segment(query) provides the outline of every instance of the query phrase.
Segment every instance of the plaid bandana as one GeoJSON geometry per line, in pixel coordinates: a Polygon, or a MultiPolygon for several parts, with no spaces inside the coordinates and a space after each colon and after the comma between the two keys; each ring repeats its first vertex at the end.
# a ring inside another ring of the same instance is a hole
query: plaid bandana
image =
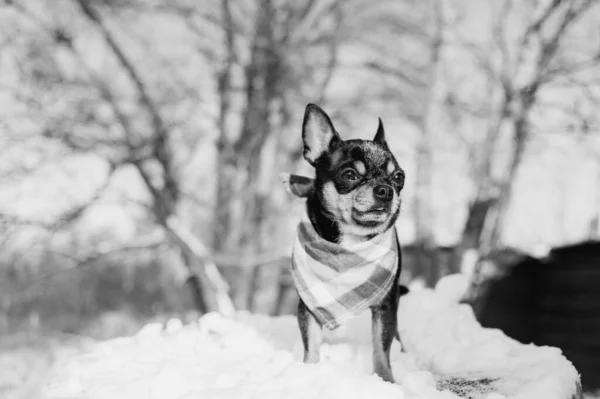
{"type": "Polygon", "coordinates": [[[297,235],[292,254],[292,276],[300,297],[322,325],[332,330],[383,299],[393,284],[398,265],[398,246],[395,226],[394,227],[368,241],[350,246],[345,246],[327,241],[318,235],[307,216],[298,224],[297,235]]]}

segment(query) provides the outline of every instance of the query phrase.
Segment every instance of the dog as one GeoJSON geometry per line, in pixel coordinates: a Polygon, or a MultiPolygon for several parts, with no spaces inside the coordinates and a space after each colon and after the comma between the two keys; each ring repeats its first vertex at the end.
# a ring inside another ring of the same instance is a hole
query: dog
{"type": "Polygon", "coordinates": [[[398,285],[402,263],[400,247],[394,226],[400,211],[400,194],[404,186],[405,174],[387,145],[383,124],[381,120],[373,140],[342,140],[327,114],[317,105],[307,104],[302,127],[303,151],[304,159],[315,168],[315,178],[287,174],[284,182],[292,193],[306,199],[305,217],[298,227],[298,233],[292,256],[292,274],[299,298],[297,318],[304,349],[304,363],[319,363],[323,325],[332,330],[348,319],[370,307],[372,315],[373,370],[385,381],[394,383],[390,362],[390,348],[394,337],[400,338],[397,331],[397,311],[400,297],[407,289],[398,285]]]}

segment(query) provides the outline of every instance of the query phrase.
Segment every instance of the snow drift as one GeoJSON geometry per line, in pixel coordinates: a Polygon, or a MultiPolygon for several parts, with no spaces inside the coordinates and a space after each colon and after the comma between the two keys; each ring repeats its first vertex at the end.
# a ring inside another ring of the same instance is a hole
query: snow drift
{"type": "Polygon", "coordinates": [[[579,394],[579,375],[571,363],[555,348],[521,344],[505,336],[498,330],[482,328],[475,319],[470,306],[457,304],[466,284],[462,276],[455,275],[444,278],[434,290],[424,290],[411,293],[402,298],[399,313],[400,332],[406,352],[401,352],[399,343],[395,340],[392,350],[392,365],[397,384],[389,384],[372,374],[370,339],[370,321],[368,312],[327,335],[320,364],[308,365],[301,362],[302,346],[294,317],[273,318],[241,313],[231,320],[216,314],[205,315],[197,323],[184,326],[176,319],[165,325],[149,324],[133,337],[115,339],[96,344],[91,352],[72,359],[44,389],[45,399],[106,398],[198,399],[253,398],[342,398],[447,399],[463,397],[477,399],[525,398],[530,399],[559,399],[576,398],[579,394]]]}

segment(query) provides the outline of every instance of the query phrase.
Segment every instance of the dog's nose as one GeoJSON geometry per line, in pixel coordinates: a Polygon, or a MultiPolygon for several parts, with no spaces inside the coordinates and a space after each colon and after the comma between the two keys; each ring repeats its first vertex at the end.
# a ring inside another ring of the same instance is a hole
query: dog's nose
{"type": "Polygon", "coordinates": [[[391,186],[385,185],[379,185],[374,188],[374,196],[378,199],[384,201],[391,201],[393,197],[393,189],[391,186]]]}

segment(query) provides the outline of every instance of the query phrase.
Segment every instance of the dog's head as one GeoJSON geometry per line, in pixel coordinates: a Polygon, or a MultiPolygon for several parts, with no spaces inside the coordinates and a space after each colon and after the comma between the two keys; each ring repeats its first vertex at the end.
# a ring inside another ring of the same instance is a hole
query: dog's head
{"type": "Polygon", "coordinates": [[[318,200],[328,219],[335,223],[342,239],[347,235],[359,239],[369,239],[393,226],[398,216],[400,208],[400,193],[404,185],[405,174],[386,144],[384,128],[381,119],[373,140],[342,140],[327,114],[318,106],[309,103],[305,112],[302,135],[304,147],[304,158],[315,168],[316,178],[312,189],[305,187],[301,191],[318,200]]]}

